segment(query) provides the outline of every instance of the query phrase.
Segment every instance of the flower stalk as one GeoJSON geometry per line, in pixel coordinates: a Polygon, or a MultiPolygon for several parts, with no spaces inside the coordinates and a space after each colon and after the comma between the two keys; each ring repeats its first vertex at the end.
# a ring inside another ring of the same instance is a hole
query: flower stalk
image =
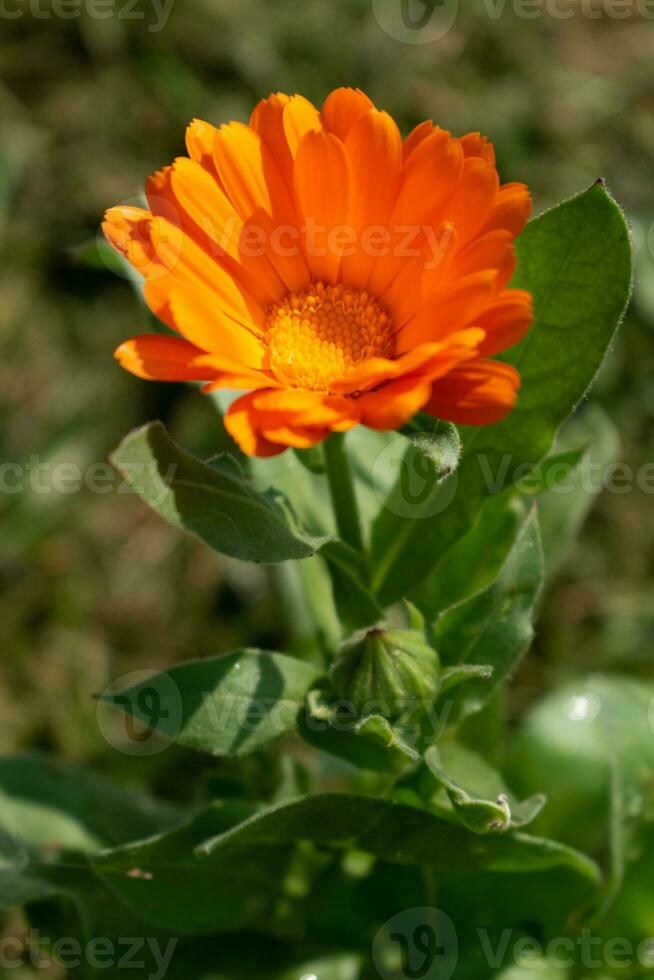
{"type": "Polygon", "coordinates": [[[325,467],[333,510],[339,535],[344,541],[359,552],[364,552],[363,537],[351,466],[347,452],[344,433],[335,432],[324,442],[324,451],[325,467]]]}

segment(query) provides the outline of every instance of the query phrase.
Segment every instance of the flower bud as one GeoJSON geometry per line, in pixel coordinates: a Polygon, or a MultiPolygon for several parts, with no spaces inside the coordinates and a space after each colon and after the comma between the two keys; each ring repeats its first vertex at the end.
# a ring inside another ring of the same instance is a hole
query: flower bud
{"type": "Polygon", "coordinates": [[[412,703],[421,702],[431,704],[437,695],[439,687],[439,659],[436,652],[427,642],[423,632],[416,629],[397,629],[380,626],[357,632],[342,646],[331,670],[331,677],[335,690],[342,699],[351,702],[363,716],[374,713],[381,714],[390,719],[398,718],[412,703]]]}

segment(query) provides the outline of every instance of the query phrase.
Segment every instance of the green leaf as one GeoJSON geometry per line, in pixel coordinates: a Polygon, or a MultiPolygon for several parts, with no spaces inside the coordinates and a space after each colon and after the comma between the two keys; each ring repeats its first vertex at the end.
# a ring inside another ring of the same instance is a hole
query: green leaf
{"type": "Polygon", "coordinates": [[[285,452],[270,458],[251,457],[247,461],[248,472],[251,476],[254,489],[265,496],[275,493],[281,493],[288,501],[301,524],[313,535],[321,540],[335,536],[336,531],[326,478],[305,465],[305,460],[301,460],[296,452],[285,452]]]}
{"type": "Polygon", "coordinates": [[[389,494],[398,477],[397,465],[407,447],[406,441],[396,432],[380,432],[361,425],[348,432],[348,447],[350,455],[350,464],[355,478],[357,498],[364,528],[369,529],[379,512],[380,507],[389,494]]]}
{"type": "Polygon", "coordinates": [[[339,646],[342,636],[342,628],[335,604],[333,585],[326,562],[311,558],[296,562],[282,563],[273,567],[272,571],[287,614],[285,618],[298,648],[308,654],[313,645],[324,655],[330,654],[339,646]]]}
{"type": "Polygon", "coordinates": [[[321,671],[315,666],[281,654],[246,648],[216,657],[189,661],[160,672],[124,691],[103,694],[103,699],[137,720],[139,724],[185,747],[219,756],[240,756],[252,752],[296,727],[306,693],[321,676],[321,671]]]}
{"type": "Polygon", "coordinates": [[[200,860],[215,861],[224,850],[239,844],[261,845],[280,844],[298,840],[306,840],[327,846],[351,846],[354,842],[357,848],[391,863],[424,865],[445,870],[499,870],[516,873],[559,866],[571,867],[588,880],[598,882],[599,872],[593,861],[578,852],[557,843],[514,832],[482,839],[427,812],[390,801],[348,794],[318,794],[268,809],[229,831],[203,843],[196,852],[200,860]]]}
{"type": "Polygon", "coordinates": [[[429,770],[445,791],[455,812],[463,825],[475,833],[505,832],[510,829],[523,827],[534,820],[545,804],[545,797],[541,794],[533,796],[524,801],[516,801],[511,797],[498,774],[481,758],[453,743],[441,752],[433,745],[426,752],[424,758],[429,770]]]}
{"type": "Polygon", "coordinates": [[[583,855],[558,843],[515,832],[481,837],[425,811],[386,800],[343,794],[320,794],[274,806],[234,826],[211,830],[221,811],[211,810],[185,828],[134,845],[105,852],[92,860],[97,872],[120,899],[155,925],[176,930],[181,934],[234,930],[254,920],[263,921],[285,889],[285,875],[297,844],[306,841],[336,853],[353,847],[390,863],[456,871],[501,871],[517,873],[565,866],[580,880],[597,884],[600,875],[594,863],[583,855]]]}
{"type": "Polygon", "coordinates": [[[346,761],[360,769],[384,773],[397,773],[419,758],[417,753],[406,743],[399,732],[382,715],[373,715],[361,719],[349,714],[345,716],[339,714],[337,708],[333,708],[334,696],[322,698],[317,692],[311,692],[309,699],[309,711],[301,716],[300,735],[312,747],[346,761]]]}
{"type": "Polygon", "coordinates": [[[182,826],[166,834],[99,854],[92,858],[92,866],[114,895],[140,916],[159,928],[169,929],[177,935],[228,932],[242,928],[269,913],[272,901],[281,892],[280,881],[290,865],[292,850],[291,846],[255,848],[236,846],[226,850],[216,874],[207,873],[193,851],[210,836],[240,825],[253,808],[243,804],[215,804],[182,826]]]}
{"type": "Polygon", "coordinates": [[[321,550],[321,555],[326,561],[331,580],[334,600],[340,619],[343,630],[347,633],[372,625],[380,620],[383,614],[383,610],[367,587],[368,571],[364,557],[357,551],[342,540],[329,541],[321,550]]]}
{"type": "Polygon", "coordinates": [[[442,671],[440,681],[440,693],[441,695],[458,686],[471,680],[477,679],[483,681],[487,681],[493,676],[493,668],[489,665],[464,664],[447,667],[442,671]]]}
{"type": "Polygon", "coordinates": [[[476,523],[452,548],[438,565],[420,585],[415,594],[416,600],[427,617],[433,620],[440,612],[481,591],[495,580],[528,514],[528,505],[525,499],[508,490],[501,494],[490,497],[482,507],[476,523]]]}
{"type": "Polygon", "coordinates": [[[371,544],[373,555],[383,555],[410,518],[415,514],[419,517],[429,511],[429,500],[437,498],[439,485],[457,469],[461,454],[461,439],[454,425],[436,419],[424,413],[420,413],[400,430],[401,435],[394,440],[385,451],[385,464],[396,470],[395,482],[386,495],[373,523],[371,544]]]}
{"type": "Polygon", "coordinates": [[[566,424],[562,433],[562,442],[584,442],[587,448],[575,464],[571,463],[566,476],[563,468],[557,480],[553,462],[550,469],[553,480],[538,497],[539,524],[545,559],[547,577],[551,579],[568,557],[572,545],[598,495],[603,489],[602,478],[607,467],[618,458],[620,441],[618,433],[612,420],[596,405],[589,405],[585,411],[566,424]]]}
{"type": "Polygon", "coordinates": [[[215,550],[230,556],[256,562],[272,563],[312,556],[323,542],[298,527],[285,499],[280,495],[257,493],[239,473],[238,464],[224,457],[206,464],[173,443],[161,423],[156,422],[129,433],[110,459],[130,488],[163,517],[175,526],[193,533],[215,550]]]}
{"type": "Polygon", "coordinates": [[[623,314],[631,292],[632,252],[628,230],[620,209],[599,181],[589,190],[533,220],[518,239],[519,265],[513,285],[529,290],[534,296],[535,320],[526,338],[504,357],[518,368],[523,383],[516,409],[503,422],[463,432],[464,457],[457,472],[440,485],[441,503],[431,498],[425,506],[428,516],[421,520],[419,508],[405,520],[392,542],[374,553],[374,587],[384,605],[392,603],[420,582],[473,523],[485,498],[511,484],[520,465],[537,462],[547,454],[559,426],[584,397],[597,372],[623,314]]]}
{"type": "Polygon", "coordinates": [[[538,529],[537,515],[534,509],[527,519],[496,581],[479,594],[461,602],[443,613],[434,626],[435,643],[444,663],[450,665],[484,662],[493,668],[492,678],[468,682],[462,689],[466,712],[480,709],[502,683],[509,677],[530,644],[533,634],[532,619],[543,581],[543,561],[538,529]]]}
{"type": "Polygon", "coordinates": [[[140,796],[126,793],[103,778],[70,762],[39,752],[0,758],[0,910],[28,902],[61,895],[78,902],[78,896],[70,875],[59,864],[60,858],[71,851],[77,855],[77,864],[84,864],[83,855],[139,837],[155,833],[172,824],[178,817],[178,811],[171,806],[164,806],[140,796]]]}
{"type": "Polygon", "coordinates": [[[102,847],[111,846],[151,833],[171,823],[177,816],[176,808],[155,804],[146,798],[128,794],[107,780],[84,768],[57,757],[35,752],[0,758],[0,825],[6,833],[26,846],[56,850],[71,849],[89,853],[102,847]]]}

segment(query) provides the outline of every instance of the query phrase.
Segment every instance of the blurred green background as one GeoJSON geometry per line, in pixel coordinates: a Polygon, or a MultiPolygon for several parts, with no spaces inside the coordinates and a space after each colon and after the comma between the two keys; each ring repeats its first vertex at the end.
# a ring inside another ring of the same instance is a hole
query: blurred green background
{"type": "MultiPolygon", "coordinates": [[[[116,0],[114,15],[98,20],[80,0],[81,16],[64,19],[44,0],[8,0],[0,16],[0,237],[0,433],[2,488],[0,495],[0,651],[0,751],[44,747],[132,780],[142,779],[149,761],[124,757],[107,745],[97,727],[92,694],[126,672],[250,644],[282,648],[289,642],[276,582],[263,570],[223,560],[165,524],[134,497],[115,492],[65,492],[52,485],[53,466],[71,462],[83,473],[103,461],[128,429],[158,416],[187,447],[209,456],[220,437],[214,405],[186,386],[146,384],[120,371],[111,356],[120,340],[148,329],[147,315],[130,283],[107,269],[95,245],[103,209],[139,196],[146,176],[184,152],[184,127],[195,115],[213,122],[246,118],[256,101],[273,90],[299,91],[318,103],[339,84],[359,85],[407,129],[427,116],[458,134],[481,128],[496,144],[502,178],[530,183],[537,212],[585,188],[602,175],[633,223],[638,269],[634,304],[591,396],[611,418],[621,438],[619,456],[635,472],[653,460],[654,370],[654,23],[636,12],[620,20],[569,4],[573,17],[520,17],[511,4],[461,2],[451,29],[432,44],[404,44],[381,30],[370,0],[213,0],[175,0],[164,25],[150,2],[141,2],[125,16],[124,0],[116,0]]],[[[601,495],[546,598],[535,649],[513,685],[514,714],[555,683],[588,667],[651,674],[654,563],[653,476],[650,468],[650,494],[638,487],[601,495]]]]}

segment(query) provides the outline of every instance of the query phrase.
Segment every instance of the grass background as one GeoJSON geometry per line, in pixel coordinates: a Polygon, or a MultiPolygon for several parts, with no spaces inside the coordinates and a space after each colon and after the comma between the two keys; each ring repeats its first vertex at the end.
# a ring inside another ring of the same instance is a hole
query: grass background
{"type": "MultiPolygon", "coordinates": [[[[585,16],[573,0],[570,19],[520,17],[511,5],[461,1],[453,28],[435,44],[407,45],[385,35],[373,15],[370,0],[213,0],[175,0],[168,22],[160,32],[149,1],[133,8],[144,19],[42,16],[50,9],[44,0],[40,8],[18,7],[22,16],[0,21],[0,237],[0,450],[2,461],[25,468],[24,490],[0,493],[0,751],[45,747],[133,782],[150,777],[158,790],[172,796],[185,793],[174,752],[152,760],[127,758],[109,747],[97,727],[92,694],[128,671],[226,650],[244,644],[283,648],[290,641],[274,584],[265,571],[220,559],[164,524],[135,498],[111,491],[63,493],[49,487],[37,463],[74,463],[83,470],[103,460],[128,429],[158,416],[188,448],[208,455],[215,449],[217,428],[213,405],[188,387],[142,383],[117,368],[111,352],[121,340],[147,328],[147,315],[127,281],[110,273],[96,252],[96,234],[104,208],[139,196],[145,177],[184,151],[184,127],[194,115],[215,122],[246,118],[256,100],[274,90],[298,91],[319,102],[338,84],[359,85],[407,129],[428,116],[458,134],[478,128],[494,139],[503,180],[526,180],[532,188],[537,212],[583,189],[602,175],[633,223],[638,271],[634,304],[591,397],[610,415],[621,436],[620,458],[636,470],[654,459],[654,75],[654,24],[634,12],[623,19],[585,16]]],[[[637,489],[601,495],[572,554],[553,585],[544,608],[535,650],[513,688],[516,707],[582,666],[652,673],[654,528],[651,495],[637,489]]],[[[5,491],[15,472],[5,469],[5,491]]]]}

